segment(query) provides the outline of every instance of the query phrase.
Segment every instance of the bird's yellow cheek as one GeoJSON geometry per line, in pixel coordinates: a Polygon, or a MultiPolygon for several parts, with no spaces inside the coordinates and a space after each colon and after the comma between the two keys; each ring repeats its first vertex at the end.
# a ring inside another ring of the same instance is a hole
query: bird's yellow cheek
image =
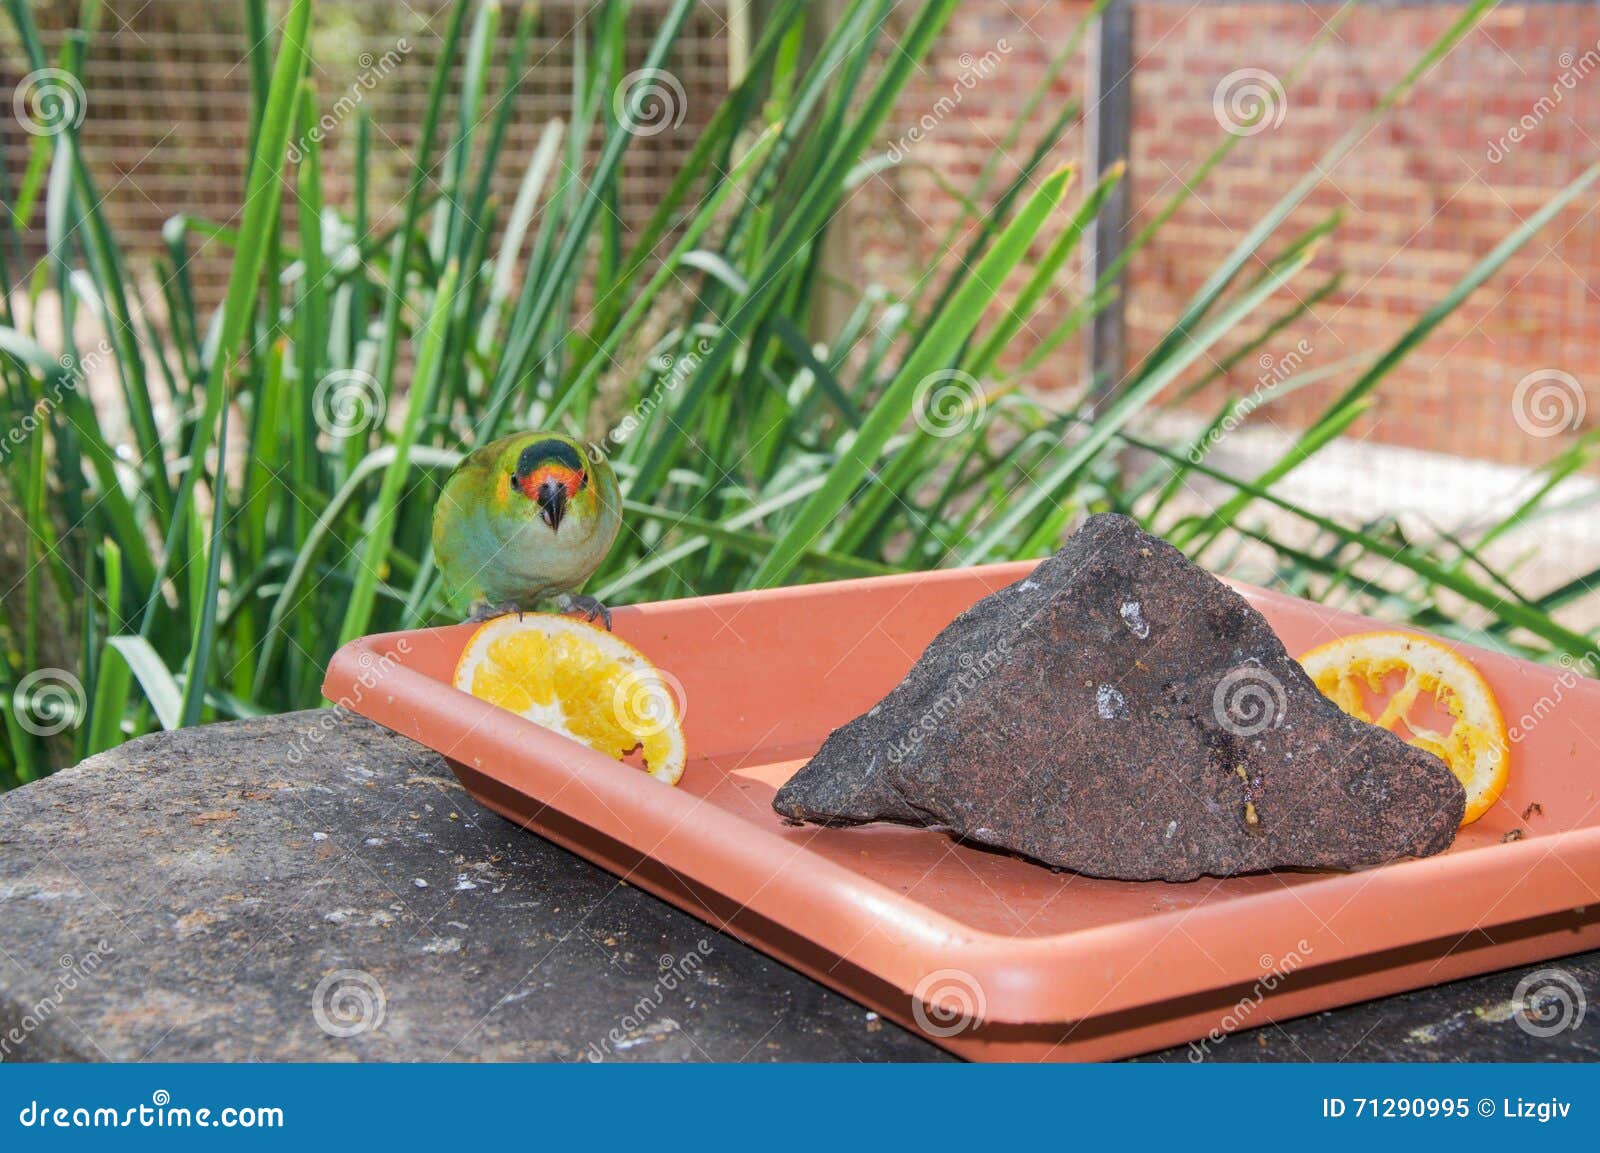
{"type": "Polygon", "coordinates": [[[502,472],[496,487],[495,496],[496,502],[503,506],[510,500],[512,479],[510,473],[502,472]]]}

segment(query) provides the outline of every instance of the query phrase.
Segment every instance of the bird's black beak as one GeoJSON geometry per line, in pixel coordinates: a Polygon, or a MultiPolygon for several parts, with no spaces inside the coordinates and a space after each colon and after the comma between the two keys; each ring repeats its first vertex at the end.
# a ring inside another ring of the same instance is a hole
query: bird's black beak
{"type": "Polygon", "coordinates": [[[553,532],[557,531],[565,513],[568,497],[567,489],[561,481],[554,479],[548,479],[540,486],[536,498],[541,510],[541,517],[553,532]]]}

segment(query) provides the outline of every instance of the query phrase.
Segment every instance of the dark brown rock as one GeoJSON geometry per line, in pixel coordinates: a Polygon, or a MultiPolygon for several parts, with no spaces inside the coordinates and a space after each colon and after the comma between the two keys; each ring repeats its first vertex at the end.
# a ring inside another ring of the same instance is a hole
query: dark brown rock
{"type": "Polygon", "coordinates": [[[1464,790],[1442,761],[1342,712],[1318,691],[1258,612],[1237,594],[1122,516],[1093,517],[1030,577],[985,598],[939,633],[902,683],[874,709],[832,733],[814,758],[777,794],[773,807],[785,817],[835,825],[888,821],[938,828],[1059,867],[1108,878],[1184,880],[1282,867],[1355,868],[1447,849],[1465,808],[1464,790]]]}

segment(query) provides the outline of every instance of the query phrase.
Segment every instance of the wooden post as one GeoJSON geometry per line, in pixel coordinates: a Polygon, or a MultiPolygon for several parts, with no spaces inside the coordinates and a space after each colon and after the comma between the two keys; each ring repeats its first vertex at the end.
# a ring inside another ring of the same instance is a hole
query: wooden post
{"type": "MultiPolygon", "coordinates": [[[[836,338],[859,301],[860,263],[856,249],[857,224],[846,194],[827,226],[821,241],[820,263],[806,334],[814,343],[829,344],[836,338]]],[[[845,17],[846,0],[814,0],[815,15],[807,28],[808,40],[805,48],[808,58],[814,58],[823,31],[831,29],[845,17]],[[813,35],[819,36],[815,42],[810,41],[813,35]]]]}
{"type": "MultiPolygon", "coordinates": [[[[1086,120],[1086,188],[1093,187],[1110,167],[1128,157],[1131,127],[1132,0],[1113,0],[1099,17],[1096,35],[1088,42],[1088,89],[1090,103],[1086,120]]],[[[1085,355],[1085,372],[1096,396],[1105,396],[1119,385],[1125,366],[1125,275],[1118,275],[1115,284],[1116,298],[1091,322],[1085,355]]],[[[1086,299],[1124,249],[1129,209],[1129,178],[1124,178],[1108,196],[1095,224],[1087,231],[1083,270],[1086,299]]]]}
{"type": "Polygon", "coordinates": [[[752,36],[752,21],[751,0],[727,0],[727,82],[730,90],[743,80],[748,67],[749,50],[752,36]]]}

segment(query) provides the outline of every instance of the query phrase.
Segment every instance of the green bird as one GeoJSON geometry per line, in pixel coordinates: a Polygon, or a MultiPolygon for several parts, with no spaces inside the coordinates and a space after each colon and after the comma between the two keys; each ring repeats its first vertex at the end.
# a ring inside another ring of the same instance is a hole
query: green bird
{"type": "Polygon", "coordinates": [[[604,459],[589,459],[579,442],[554,432],[531,431],[500,438],[469,453],[447,479],[434,512],[432,531],[434,554],[450,604],[474,621],[533,608],[540,601],[553,601],[561,612],[578,611],[611,627],[610,612],[596,599],[576,592],[604,560],[621,526],[621,495],[614,472],[604,459]]]}

